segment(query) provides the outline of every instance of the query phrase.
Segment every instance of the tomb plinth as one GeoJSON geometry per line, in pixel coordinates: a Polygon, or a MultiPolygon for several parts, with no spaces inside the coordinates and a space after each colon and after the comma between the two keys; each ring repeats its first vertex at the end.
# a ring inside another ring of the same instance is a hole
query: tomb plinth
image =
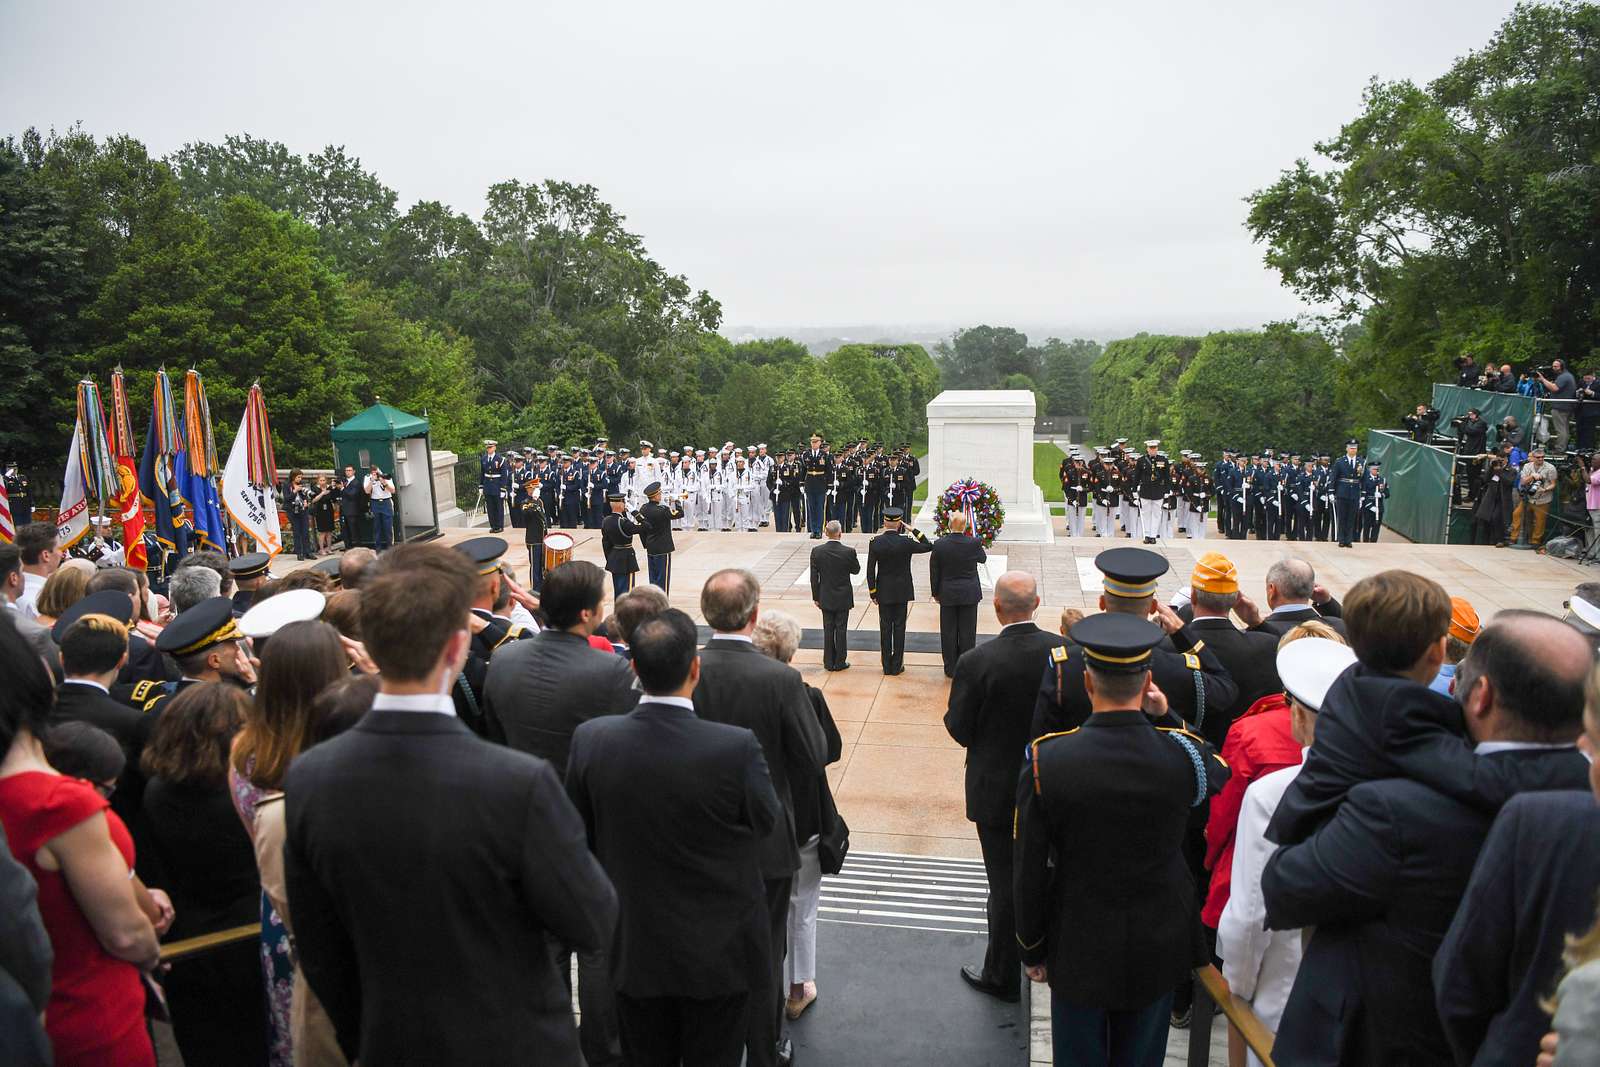
{"type": "Polygon", "coordinates": [[[1053,529],[1042,491],[1033,479],[1033,432],[1036,411],[1033,392],[1026,390],[945,390],[927,404],[929,451],[925,467],[928,477],[928,495],[917,515],[917,524],[931,534],[934,524],[934,509],[939,495],[956,480],[969,477],[993,486],[1005,509],[1005,520],[998,541],[1052,543],[1053,529]]]}

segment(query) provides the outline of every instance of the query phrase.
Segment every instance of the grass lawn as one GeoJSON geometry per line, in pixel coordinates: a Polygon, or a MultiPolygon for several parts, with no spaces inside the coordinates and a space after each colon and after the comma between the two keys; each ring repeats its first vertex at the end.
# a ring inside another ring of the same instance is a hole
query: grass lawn
{"type": "MultiPolygon", "coordinates": [[[[1043,489],[1044,499],[1048,502],[1059,502],[1063,500],[1058,474],[1060,463],[1065,454],[1061,448],[1050,442],[1035,442],[1033,446],[1034,452],[1033,470],[1035,482],[1043,489]]],[[[917,502],[927,499],[928,483],[924,482],[918,486],[913,498],[917,502]]],[[[926,445],[919,455],[925,455],[926,445]]]]}

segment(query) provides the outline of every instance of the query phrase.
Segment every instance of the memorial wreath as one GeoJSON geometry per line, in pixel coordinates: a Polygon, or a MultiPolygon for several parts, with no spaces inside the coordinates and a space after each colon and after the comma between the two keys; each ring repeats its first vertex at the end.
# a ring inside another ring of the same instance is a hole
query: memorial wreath
{"type": "Polygon", "coordinates": [[[949,517],[952,512],[964,513],[968,521],[968,529],[986,548],[991,546],[1004,524],[1005,512],[998,493],[987,483],[965,478],[950,485],[939,498],[935,507],[937,531],[941,536],[949,531],[949,517]]]}

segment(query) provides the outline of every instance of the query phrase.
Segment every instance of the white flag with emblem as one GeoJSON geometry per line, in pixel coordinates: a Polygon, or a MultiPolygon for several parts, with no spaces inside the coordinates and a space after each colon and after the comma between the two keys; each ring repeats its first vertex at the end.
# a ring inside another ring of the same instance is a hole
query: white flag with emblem
{"type": "Polygon", "coordinates": [[[283,547],[278,508],[270,486],[252,484],[248,478],[247,415],[241,422],[240,429],[233,442],[222,476],[222,503],[231,518],[257,542],[259,550],[275,556],[283,547]]]}
{"type": "Polygon", "coordinates": [[[83,463],[81,426],[75,427],[63,481],[63,494],[57,521],[59,547],[63,550],[75,544],[88,534],[90,525],[83,463]]]}

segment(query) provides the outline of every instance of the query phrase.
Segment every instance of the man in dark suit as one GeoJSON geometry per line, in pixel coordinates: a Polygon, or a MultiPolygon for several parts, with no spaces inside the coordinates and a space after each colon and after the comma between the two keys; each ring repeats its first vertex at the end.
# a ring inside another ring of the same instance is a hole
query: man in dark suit
{"type": "Polygon", "coordinates": [[[920,531],[912,528],[906,536],[902,508],[887,506],[884,510],[885,530],[869,542],[866,578],[870,598],[879,609],[880,651],[883,674],[896,675],[903,673],[904,641],[908,606],[914,599],[914,585],[911,570],[911,556],[932,551],[932,545],[920,531]]]}
{"type": "Polygon", "coordinates": [[[588,828],[590,845],[616,887],[622,919],[616,938],[616,987],[623,1049],[631,1065],[739,1067],[745,1047],[745,1020],[751,994],[766,987],[771,949],[760,859],[761,843],[779,823],[782,811],[759,743],[750,730],[697,718],[692,697],[701,674],[695,624],[684,612],[669,609],[640,623],[633,633],[632,662],[646,695],[631,713],[583,722],[574,733],[565,787],[588,828]]]}
{"type": "Polygon", "coordinates": [[[662,484],[654,480],[644,490],[647,501],[640,509],[640,517],[643,521],[642,543],[647,556],[648,575],[649,583],[670,594],[671,556],[675,548],[672,532],[672,522],[683,517],[682,508],[676,505],[669,507],[661,503],[662,484]]]}
{"type": "Polygon", "coordinates": [[[988,947],[981,968],[962,966],[961,977],[974,989],[1011,1002],[1020,998],[1021,970],[1014,921],[1012,836],[1017,784],[1026,745],[1036,687],[1034,682],[1048,662],[1050,649],[1064,645],[1065,638],[1040,629],[1032,620],[1039,603],[1036,580],[1025,571],[1003,573],[995,583],[994,608],[1002,628],[996,638],[964,654],[957,663],[944,723],[951,737],[967,751],[965,777],[966,817],[976,825],[988,883],[988,947]]]}
{"type": "MultiPolygon", "coordinates": [[[[625,659],[593,648],[587,640],[603,619],[605,575],[594,563],[573,560],[548,572],[540,605],[549,625],[531,639],[506,643],[490,659],[484,687],[485,737],[548,761],[559,779],[566,771],[573,732],[589,719],[626,714],[640,697],[625,659]]],[[[589,1067],[620,1063],[622,1055],[607,946],[589,950],[577,949],[582,1052],[589,1067]]],[[[575,946],[559,943],[556,962],[564,978],[570,973],[567,963],[575,946]]]]}
{"type": "MultiPolygon", "coordinates": [[[[1550,1029],[1550,1017],[1542,1005],[1566,969],[1562,954],[1568,937],[1588,930],[1595,920],[1595,888],[1600,885],[1600,852],[1589,844],[1600,839],[1600,808],[1592,791],[1521,793],[1504,806],[1490,831],[1459,907],[1432,966],[1435,998],[1443,1027],[1458,1064],[1495,1065],[1535,1062],[1541,1037],[1550,1029]]],[[[1600,751],[1600,718],[1590,715],[1585,725],[1590,752],[1600,751]]]]}
{"type": "Polygon", "coordinates": [[[476,575],[463,555],[441,546],[402,544],[389,551],[378,575],[362,589],[362,636],[382,678],[373,708],[353,729],[304,753],[291,765],[287,787],[285,875],[303,973],[331,1019],[346,1058],[365,1063],[580,1063],[569,999],[549,948],[550,937],[590,950],[610,944],[618,911],[612,884],[588,850],[583,824],[547,762],[479,739],[457,721],[447,692],[467,656],[469,607],[476,575]]]}
{"type": "MultiPolygon", "coordinates": [[[[1105,550],[1095,557],[1095,566],[1103,575],[1104,590],[1098,602],[1102,613],[1124,614],[1153,621],[1169,634],[1171,644],[1156,648],[1150,658],[1150,671],[1173,713],[1190,724],[1203,723],[1212,709],[1230,707],[1237,698],[1237,686],[1213,651],[1171,609],[1155,600],[1158,579],[1171,567],[1166,557],[1147,549],[1130,547],[1105,550]]],[[[1085,661],[1082,650],[1066,646],[1054,649],[1038,686],[1031,735],[1035,737],[1076,728],[1086,720],[1092,709],[1084,683],[1085,661]]]]}
{"type": "Polygon", "coordinates": [[[963,513],[953,512],[949,519],[950,532],[933,543],[929,562],[931,594],[940,607],[940,629],[941,649],[945,676],[953,678],[956,662],[962,654],[974,646],[976,638],[977,608],[983,597],[977,566],[987,560],[987,554],[981,542],[967,531],[967,520],[963,513]]]}
{"type": "Polygon", "coordinates": [[[1181,729],[1151,677],[1149,652],[1167,636],[1159,626],[1126,614],[1100,613],[1074,624],[1069,637],[1090,659],[1084,682],[1093,710],[1082,728],[1035,740],[1026,751],[1017,790],[1015,885],[1017,938],[1028,978],[1050,984],[1054,1062],[1061,1064],[1126,1064],[1132,1067],[1158,1067],[1164,1060],[1173,987],[1192,968],[1210,960],[1201,931],[1194,884],[1181,848],[1191,808],[1222,787],[1229,772],[1202,738],[1181,729]]]}
{"type": "Polygon", "coordinates": [[[790,889],[799,864],[790,781],[823,773],[827,745],[798,671],[759,653],[750,642],[759,611],[760,585],[746,570],[728,569],[713,573],[701,591],[701,613],[714,633],[701,652],[701,677],[694,693],[695,711],[703,719],[751,729],[761,746],[783,814],[760,842],[760,867],[765,889],[771,951],[765,985],[750,1000],[746,1041],[747,1062],[753,1067],[789,1062],[793,1051],[787,1038],[780,1040],[781,1015],[786,997],[782,979],[790,889]]]}
{"type": "MultiPolygon", "coordinates": [[[[1495,810],[1486,797],[1472,804],[1417,778],[1393,777],[1360,782],[1349,790],[1331,818],[1305,840],[1279,848],[1266,865],[1262,885],[1269,929],[1315,928],[1279,1027],[1274,1053],[1282,1062],[1343,1064],[1451,1062],[1452,1057],[1435,1005],[1431,968],[1491,826],[1495,810]]],[[[1456,677],[1466,735],[1479,762],[1516,764],[1521,790],[1580,788],[1587,783],[1588,766],[1574,745],[1581,728],[1584,683],[1594,660],[1585,641],[1569,626],[1539,612],[1506,611],[1479,635],[1456,677]]]]}
{"type": "MultiPolygon", "coordinates": [[[[138,632],[130,632],[128,640],[128,658],[119,672],[116,683],[122,685],[132,685],[142,681],[163,682],[176,680],[179,676],[174,664],[156,650],[152,642],[138,632]]],[[[133,571],[125,567],[107,567],[98,569],[89,581],[85,591],[89,596],[114,591],[127,597],[130,605],[130,618],[138,618],[139,582],[133,571]]]]}
{"type": "Polygon", "coordinates": [[[1315,583],[1315,571],[1306,560],[1290,557],[1275,562],[1269,569],[1266,581],[1266,605],[1269,613],[1263,615],[1258,607],[1246,597],[1241,597],[1235,609],[1241,620],[1252,630],[1269,633],[1276,639],[1305,621],[1324,622],[1343,637],[1347,635],[1340,602],[1315,583]]]}
{"type": "Polygon", "coordinates": [[[1283,691],[1276,669],[1277,636],[1268,632],[1239,630],[1228,616],[1240,597],[1237,571],[1231,560],[1219,553],[1210,552],[1200,556],[1191,577],[1190,604],[1192,616],[1187,629],[1214,654],[1236,684],[1237,697],[1226,707],[1209,707],[1203,722],[1196,724],[1197,730],[1220,751],[1230,725],[1262,696],[1283,691]]]}
{"type": "Polygon", "coordinates": [[[831,519],[823,528],[827,538],[822,545],[813,547],[810,556],[810,578],[813,601],[822,614],[824,668],[830,672],[848,669],[848,617],[855,604],[850,576],[860,572],[861,566],[858,551],[842,542],[840,522],[831,519]]]}

